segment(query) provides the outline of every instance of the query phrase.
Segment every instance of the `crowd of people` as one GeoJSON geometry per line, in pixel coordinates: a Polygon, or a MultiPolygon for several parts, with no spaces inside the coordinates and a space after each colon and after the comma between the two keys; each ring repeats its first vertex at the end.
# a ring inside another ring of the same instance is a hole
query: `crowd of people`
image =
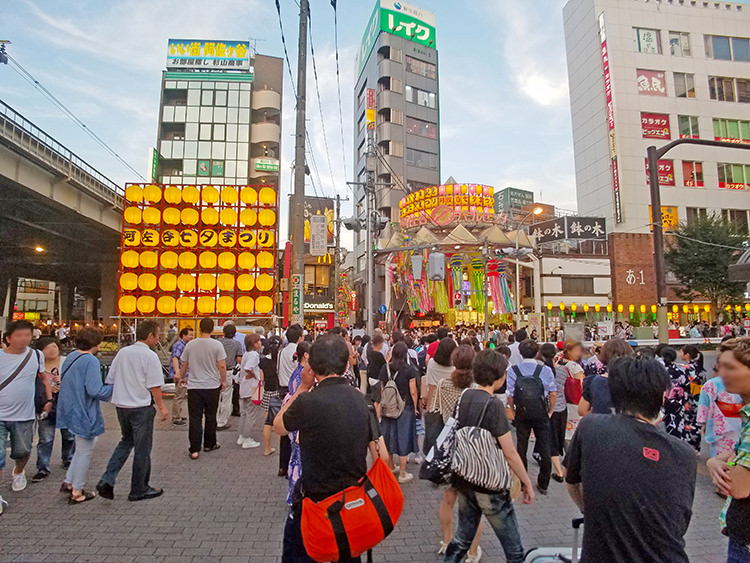
{"type": "MultiPolygon", "coordinates": [[[[214,321],[204,317],[196,328],[174,331],[169,370],[176,387],[170,413],[162,397],[163,371],[154,347],[162,335],[157,321],[139,322],[134,343],[119,350],[103,383],[96,352],[103,336],[99,328],[85,327],[75,334],[75,350],[63,358],[59,340],[49,335],[36,339],[32,348],[33,326],[23,320],[9,324],[0,354],[0,470],[5,466],[6,445],[10,445],[12,491],[27,487],[25,468],[31,456],[34,433],[38,434],[35,482],[48,478],[54,441],[59,434],[62,460],[67,472],[60,489],[72,505],[114,495],[117,476],[133,450],[134,454],[128,501],[141,501],[164,494],[151,483],[151,456],[155,417],[188,427],[187,457],[194,461],[221,448],[216,433],[235,424],[231,415],[238,415],[236,446],[245,449],[262,448],[265,456],[278,455],[278,475],[288,479],[288,516],[284,527],[283,558],[284,562],[311,562],[309,533],[301,517],[308,503],[320,503],[359,484],[382,461],[401,487],[408,487],[418,469],[435,462],[450,435],[455,443],[434,520],[443,537],[434,550],[448,562],[481,561],[482,515],[500,541],[508,562],[523,561],[525,552],[513,502],[542,502],[553,482],[566,483],[570,495],[586,516],[581,561],[687,561],[684,538],[690,519],[702,438],[710,445],[709,474],[727,504],[720,521],[729,539],[728,562],[750,562],[750,339],[725,334],[713,378],[706,373],[701,352],[694,346],[634,347],[621,337],[587,347],[576,341],[541,342],[523,329],[495,328],[487,342],[473,327],[440,327],[433,331],[408,330],[355,336],[339,326],[316,336],[293,324],[277,336],[260,331],[242,335],[230,321],[222,325],[222,338],[213,339],[214,321]],[[93,491],[85,488],[93,449],[105,430],[101,401],[115,405],[121,437],[93,491]],[[528,473],[531,432],[534,436],[532,456],[540,465],[534,484],[528,473]],[[569,412],[578,426],[571,440],[565,439],[569,412]]],[[[339,561],[360,561],[351,552],[339,561]]]]}

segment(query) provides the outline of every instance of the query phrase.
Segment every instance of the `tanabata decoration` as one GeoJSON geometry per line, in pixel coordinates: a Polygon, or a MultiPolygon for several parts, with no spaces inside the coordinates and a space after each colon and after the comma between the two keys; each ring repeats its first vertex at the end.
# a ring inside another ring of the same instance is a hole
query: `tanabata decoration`
{"type": "Polygon", "coordinates": [[[461,256],[455,253],[451,258],[449,262],[451,275],[451,279],[454,293],[462,290],[463,280],[463,261],[461,256]]]}
{"type": "MultiPolygon", "coordinates": [[[[488,264],[488,281],[491,293],[496,309],[499,313],[506,314],[514,311],[513,302],[507,280],[506,267],[502,261],[498,260],[491,260],[488,264]]],[[[551,303],[548,303],[548,310],[551,310],[551,303]]]]}
{"type": "Polygon", "coordinates": [[[469,277],[472,288],[471,298],[472,306],[474,309],[483,311],[485,306],[484,279],[484,265],[482,259],[476,258],[471,261],[469,277]]]}

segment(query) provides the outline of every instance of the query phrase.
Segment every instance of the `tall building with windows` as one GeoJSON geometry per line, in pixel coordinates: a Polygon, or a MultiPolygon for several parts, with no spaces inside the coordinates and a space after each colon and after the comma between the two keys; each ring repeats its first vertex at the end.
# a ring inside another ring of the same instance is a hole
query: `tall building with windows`
{"type": "MultiPolygon", "coordinates": [[[[356,58],[356,83],[354,91],[354,169],[357,182],[365,182],[368,163],[368,131],[372,129],[375,148],[371,163],[376,169],[375,207],[381,215],[395,222],[399,220],[399,200],[410,191],[440,183],[440,159],[438,61],[434,14],[396,0],[377,0],[356,58]]],[[[366,236],[363,232],[355,234],[355,285],[359,295],[364,296],[366,236]]],[[[385,303],[385,277],[382,271],[376,270],[375,307],[385,303]]],[[[361,217],[366,212],[363,186],[355,186],[355,212],[361,217]]],[[[391,236],[393,230],[388,226],[380,236],[384,239],[391,236]]]]}
{"type": "MultiPolygon", "coordinates": [[[[580,215],[607,217],[614,301],[634,305],[655,303],[655,278],[652,265],[653,243],[650,234],[651,215],[646,166],[646,148],[651,145],[660,146],[682,137],[727,140],[737,143],[750,143],[750,4],[696,0],[569,0],[563,11],[573,132],[578,208],[580,215]]],[[[750,151],[685,145],[671,150],[659,164],[662,205],[660,212],[665,227],[709,213],[721,213],[747,230],[750,201],[750,151]]]]}
{"type": "Polygon", "coordinates": [[[153,156],[151,175],[153,180],[168,184],[278,184],[280,151],[283,72],[283,59],[252,53],[248,42],[229,41],[169,40],[166,69],[163,73],[156,152],[153,156]]]}

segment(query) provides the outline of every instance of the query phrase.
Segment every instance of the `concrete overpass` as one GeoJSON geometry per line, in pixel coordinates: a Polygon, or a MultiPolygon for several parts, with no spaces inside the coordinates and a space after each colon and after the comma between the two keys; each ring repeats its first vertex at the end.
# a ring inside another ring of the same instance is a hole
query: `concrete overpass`
{"type": "Polygon", "coordinates": [[[15,301],[16,278],[27,277],[54,281],[61,285],[62,319],[70,319],[74,287],[87,298],[87,320],[107,319],[116,313],[117,274],[123,195],[123,187],[109,179],[5,103],[0,100],[0,315],[5,300],[9,283],[11,287],[11,302],[15,301]],[[94,307],[101,296],[101,307],[94,307]]]}

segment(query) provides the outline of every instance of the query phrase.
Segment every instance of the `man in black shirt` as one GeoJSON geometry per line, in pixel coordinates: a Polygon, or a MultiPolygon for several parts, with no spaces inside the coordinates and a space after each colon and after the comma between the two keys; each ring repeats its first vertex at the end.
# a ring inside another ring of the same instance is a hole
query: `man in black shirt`
{"type": "MultiPolygon", "coordinates": [[[[299,431],[302,473],[300,480],[302,496],[318,502],[357,483],[367,473],[367,455],[369,443],[375,439],[371,434],[368,410],[363,395],[342,377],[349,360],[349,352],[345,341],[339,336],[330,335],[319,338],[310,349],[309,363],[319,385],[310,393],[314,382],[303,377],[302,383],[290,401],[286,403],[274,421],[274,428],[281,436],[293,431],[299,431]]],[[[306,563],[314,561],[305,552],[301,530],[301,498],[296,498],[285,525],[282,562],[287,563],[306,563]]],[[[359,557],[346,561],[360,562],[359,557]]]]}
{"type": "Polygon", "coordinates": [[[570,444],[565,461],[569,494],[586,516],[581,557],[581,563],[650,561],[669,562],[687,562],[684,538],[691,518],[697,466],[696,455],[689,445],[656,427],[665,392],[671,387],[670,379],[662,365],[655,360],[624,357],[614,361],[609,370],[609,387],[617,415],[589,414],[581,420],[570,444]]]}

